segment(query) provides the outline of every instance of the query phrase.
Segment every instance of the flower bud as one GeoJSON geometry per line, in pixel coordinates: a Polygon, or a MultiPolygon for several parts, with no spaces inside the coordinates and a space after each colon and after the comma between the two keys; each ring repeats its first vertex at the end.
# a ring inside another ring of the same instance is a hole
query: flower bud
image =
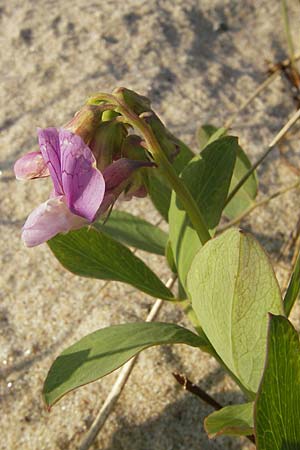
{"type": "Polygon", "coordinates": [[[108,166],[116,159],[120,158],[122,154],[121,151],[124,139],[126,138],[128,132],[126,126],[114,119],[99,123],[96,133],[89,144],[97,163],[97,167],[102,173],[107,166],[108,166]]]}
{"type": "Polygon", "coordinates": [[[141,169],[132,175],[130,181],[126,187],[124,191],[124,198],[125,200],[129,200],[133,197],[143,198],[147,196],[147,190],[144,183],[145,171],[145,169],[141,168],[141,169]]]}
{"type": "Polygon", "coordinates": [[[172,162],[177,155],[180,149],[174,137],[165,126],[156,114],[152,111],[153,112],[148,112],[139,116],[145,120],[147,124],[151,127],[152,131],[160,145],[160,146],[170,161],[172,162]]]}
{"type": "MultiPolygon", "coordinates": [[[[128,135],[124,141],[122,149],[122,156],[131,160],[132,160],[149,163],[149,159],[147,156],[145,148],[144,148],[142,139],[136,135],[128,135]]],[[[144,183],[144,179],[146,174],[146,169],[141,168],[140,170],[133,172],[128,183],[124,192],[124,199],[129,200],[134,196],[139,197],[144,197],[148,194],[144,183]]]]}
{"type": "Polygon", "coordinates": [[[142,145],[143,141],[141,137],[137,135],[129,135],[124,139],[121,152],[123,157],[133,160],[136,160],[147,161],[148,159],[144,146],[142,145]]]}
{"type": "MultiPolygon", "coordinates": [[[[137,161],[121,158],[111,164],[104,170],[103,175],[105,182],[105,193],[103,201],[98,212],[99,215],[103,214],[117,199],[123,192],[128,199],[128,193],[130,190],[130,199],[134,194],[131,189],[133,185],[133,176],[138,172],[142,170],[146,167],[152,167],[156,165],[149,161],[137,161]]],[[[144,196],[143,191],[140,184],[139,186],[134,186],[134,191],[140,194],[140,196],[144,196]]]]}
{"type": "Polygon", "coordinates": [[[100,105],[86,105],[81,108],[67,124],[61,127],[76,134],[80,136],[88,146],[90,142],[93,139],[97,129],[101,121],[104,108],[104,104],[100,105]]]}
{"type": "Polygon", "coordinates": [[[123,102],[138,115],[144,112],[151,110],[151,104],[150,100],[146,97],[139,94],[133,91],[123,87],[121,87],[116,89],[113,93],[117,98],[123,102]]]}

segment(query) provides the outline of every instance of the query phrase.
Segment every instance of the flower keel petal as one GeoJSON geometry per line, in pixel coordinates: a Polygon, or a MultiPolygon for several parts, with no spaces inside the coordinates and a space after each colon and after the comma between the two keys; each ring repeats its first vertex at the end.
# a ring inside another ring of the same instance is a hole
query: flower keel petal
{"type": "Polygon", "coordinates": [[[22,240],[27,247],[34,247],[50,239],[59,233],[65,233],[73,229],[78,229],[85,225],[87,221],[81,217],[75,215],[71,213],[65,203],[63,195],[59,197],[51,198],[37,207],[28,217],[23,227],[22,234],[22,240]]]}

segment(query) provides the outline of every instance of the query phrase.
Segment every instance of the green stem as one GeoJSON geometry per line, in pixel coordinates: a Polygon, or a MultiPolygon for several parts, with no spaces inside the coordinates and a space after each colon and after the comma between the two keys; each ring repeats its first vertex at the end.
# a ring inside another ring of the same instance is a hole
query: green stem
{"type": "Polygon", "coordinates": [[[143,136],[156,164],[162,169],[166,178],[177,195],[183,207],[187,213],[197,233],[203,246],[211,237],[203,217],[193,197],[190,192],[182,181],[178,176],[172,165],[169,161],[163,150],[160,146],[152,130],[143,119],[127,108],[127,106],[123,102],[119,101],[118,111],[124,116],[133,127],[140,131],[143,136]]]}
{"type": "Polygon", "coordinates": [[[143,134],[155,161],[163,171],[168,181],[180,200],[181,203],[188,215],[197,233],[202,244],[203,245],[211,238],[203,217],[194,199],[186,186],[178,176],[172,165],[171,165],[166,156],[160,148],[156,140],[151,132],[147,137],[144,132],[143,134]]]}
{"type": "Polygon", "coordinates": [[[110,103],[116,106],[118,103],[115,97],[111,94],[109,94],[100,92],[88,98],[87,103],[88,104],[93,105],[98,104],[104,102],[110,103]]]}
{"type": "Polygon", "coordinates": [[[99,93],[88,100],[88,104],[93,104],[104,101],[117,104],[118,106],[117,110],[127,120],[129,124],[140,131],[143,136],[156,164],[161,168],[172,188],[176,193],[183,207],[187,213],[198,235],[203,246],[211,237],[199,208],[190,192],[182,181],[178,176],[172,165],[169,161],[163,150],[160,146],[152,130],[143,119],[134,113],[122,100],[118,99],[113,95],[104,93],[99,93]]]}

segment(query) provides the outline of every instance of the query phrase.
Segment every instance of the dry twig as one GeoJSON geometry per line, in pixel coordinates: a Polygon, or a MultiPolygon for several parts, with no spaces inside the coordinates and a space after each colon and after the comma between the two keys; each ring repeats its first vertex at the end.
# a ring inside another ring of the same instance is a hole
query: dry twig
{"type": "MultiPolygon", "coordinates": [[[[257,96],[262,92],[283,72],[288,79],[291,70],[291,66],[292,62],[289,58],[274,64],[270,64],[268,69],[269,75],[256,89],[248,98],[243,101],[237,109],[228,120],[224,123],[224,128],[229,129],[233,124],[241,112],[248,107],[257,96]]],[[[300,59],[300,53],[294,54],[294,62],[300,59]]],[[[292,76],[290,74],[290,79],[292,76]]],[[[295,86],[295,83],[292,84],[295,86]]]]}
{"type": "MultiPolygon", "coordinates": [[[[214,408],[215,410],[219,410],[223,408],[223,406],[198,386],[191,382],[185,375],[177,373],[173,373],[173,375],[177,382],[182,385],[184,389],[195,395],[201,399],[203,401],[214,408]]],[[[250,435],[246,436],[251,442],[255,444],[255,438],[253,435],[250,435]]]]}
{"type": "Polygon", "coordinates": [[[177,382],[182,385],[184,389],[188,391],[197,396],[206,403],[213,407],[216,410],[220,410],[223,406],[219,403],[212,397],[203,390],[198,386],[191,382],[184,374],[180,374],[174,371],[173,375],[177,382]]]}
{"type": "Polygon", "coordinates": [[[219,232],[223,231],[235,225],[238,223],[247,216],[255,209],[264,205],[268,203],[274,199],[290,191],[299,187],[300,185],[300,180],[299,178],[296,182],[290,185],[280,189],[273,193],[269,196],[257,202],[252,205],[246,210],[241,214],[234,219],[224,225],[218,229],[218,233],[219,232]]]}
{"type": "Polygon", "coordinates": [[[241,179],[237,184],[228,197],[226,201],[225,206],[229,203],[239,190],[244,184],[256,169],[266,158],[269,154],[275,147],[285,135],[293,125],[297,122],[300,117],[300,109],[298,109],[288,121],[280,130],[276,135],[269,145],[267,149],[259,159],[253,164],[251,168],[241,179]]]}

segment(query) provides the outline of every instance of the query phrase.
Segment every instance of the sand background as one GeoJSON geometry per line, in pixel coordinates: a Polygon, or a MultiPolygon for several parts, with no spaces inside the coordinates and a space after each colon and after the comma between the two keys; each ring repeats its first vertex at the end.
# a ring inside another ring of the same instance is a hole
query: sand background
{"type": "MultiPolygon", "coordinates": [[[[145,318],[153,300],[123,284],[112,283],[99,294],[103,283],[76,277],[63,270],[45,245],[32,249],[25,249],[20,240],[20,228],[29,212],[49,195],[49,181],[39,180],[24,184],[15,181],[12,171],[13,162],[23,153],[37,148],[36,127],[61,126],[67,121],[91,93],[124,85],[150,97],[156,110],[174,133],[196,149],[195,131],[199,125],[210,122],[221,126],[243,99],[249,95],[264,78],[267,60],[279,60],[286,56],[286,43],[282,24],[280,2],[269,0],[224,0],[149,1],[137,0],[118,1],[7,0],[0,3],[1,107],[0,116],[1,216],[0,220],[1,262],[0,345],[0,408],[1,450],[67,450],[76,448],[116,378],[114,374],[67,396],[48,413],[44,407],[41,396],[42,384],[53,359],[64,348],[83,336],[101,327],[145,318]]],[[[246,449],[251,447],[245,440],[223,438],[209,441],[203,429],[203,419],[212,411],[209,407],[180,388],[170,374],[174,370],[182,371],[224,404],[242,399],[235,386],[213,360],[195,349],[178,346],[151,348],[142,354],[123,394],[93,448],[105,450],[197,450],[246,449]]],[[[289,84],[279,77],[237,120],[233,129],[253,161],[262,153],[271,139],[296,108],[289,84]]],[[[243,224],[246,229],[252,230],[268,251],[275,262],[277,253],[295,228],[299,215],[299,192],[293,191],[253,214],[243,224]]],[[[282,185],[292,182],[297,175],[283,162],[277,148],[260,168],[260,195],[266,195],[282,185]]],[[[120,205],[155,222],[159,217],[146,199],[120,205]]],[[[299,126],[284,146],[289,162],[299,167],[299,126]]],[[[167,304],[159,315],[159,320],[187,324],[181,311],[167,304]]],[[[140,254],[165,281],[170,273],[161,258],[140,254]]],[[[291,0],[292,28],[299,40],[299,2],[291,0]]],[[[276,262],[276,272],[281,281],[286,275],[289,255],[276,262]]],[[[297,322],[298,312],[296,308],[292,316],[297,322]]]]}

